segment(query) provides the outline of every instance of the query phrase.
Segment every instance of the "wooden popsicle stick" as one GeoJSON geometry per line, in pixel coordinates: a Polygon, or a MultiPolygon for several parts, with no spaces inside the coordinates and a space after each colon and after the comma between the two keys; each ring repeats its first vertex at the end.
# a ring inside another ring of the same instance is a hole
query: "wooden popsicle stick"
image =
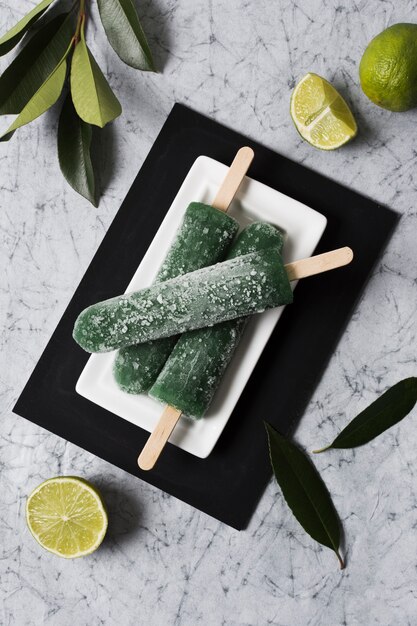
{"type": "MultiPolygon", "coordinates": [[[[348,247],[344,247],[335,250],[287,264],[285,266],[289,280],[292,281],[326,272],[349,264],[353,258],[353,251],[348,247]]],[[[149,470],[153,468],[168,440],[174,428],[181,416],[182,412],[168,405],[164,410],[155,429],[151,434],[138,458],[138,464],[141,469],[145,470],[149,470]]]]}
{"type": "Polygon", "coordinates": [[[164,410],[155,428],[148,439],[138,458],[138,464],[141,469],[146,470],[152,469],[166,444],[182,413],[181,411],[167,405],[164,410]]]}
{"type": "Polygon", "coordinates": [[[226,213],[241,184],[245,176],[254,157],[254,151],[248,147],[241,147],[237,153],[228,171],[228,172],[219,189],[212,204],[213,207],[226,213]]]}
{"type": "MultiPolygon", "coordinates": [[[[168,405],[163,412],[154,430],[149,437],[137,461],[140,468],[144,470],[149,470],[153,468],[168,440],[176,424],[181,416],[182,412],[168,405]]],[[[238,151],[212,203],[213,207],[226,213],[245,176],[254,157],[254,151],[248,147],[242,147],[238,151]]]]}
{"type": "Polygon", "coordinates": [[[318,255],[284,265],[287,272],[288,279],[292,281],[326,272],[349,264],[353,258],[353,251],[348,247],[344,247],[318,255]]]}

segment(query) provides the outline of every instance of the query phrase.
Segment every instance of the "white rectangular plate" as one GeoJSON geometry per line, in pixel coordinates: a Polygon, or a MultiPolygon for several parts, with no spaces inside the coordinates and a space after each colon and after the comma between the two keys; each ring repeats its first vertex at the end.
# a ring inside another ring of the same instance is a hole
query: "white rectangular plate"
{"type": "MultiPolygon", "coordinates": [[[[169,440],[173,444],[198,457],[205,458],[209,455],[222,432],[281,314],[284,306],[253,317],[248,326],[205,418],[195,421],[185,417],[181,418],[169,440]]],[[[303,204],[247,176],[228,212],[243,226],[255,220],[266,221],[287,232],[283,256],[286,263],[312,255],[325,229],[327,221],[325,217],[303,204]]],[[[211,203],[227,172],[226,166],[208,157],[200,156],[194,163],[126,291],[135,291],[151,284],[174,238],[188,204],[193,201],[211,203]]],[[[112,370],[115,353],[93,354],[89,359],[76,385],[76,391],[84,397],[149,432],[153,430],[161,414],[163,405],[145,395],[130,395],[120,390],[113,379],[112,370]]]]}

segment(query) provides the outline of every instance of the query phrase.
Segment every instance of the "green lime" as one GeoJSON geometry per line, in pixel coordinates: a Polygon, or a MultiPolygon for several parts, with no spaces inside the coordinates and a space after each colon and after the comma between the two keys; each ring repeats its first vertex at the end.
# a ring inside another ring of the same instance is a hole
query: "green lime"
{"type": "Polygon", "coordinates": [[[66,558],[73,558],[83,556],[91,553],[98,548],[105,536],[108,524],[107,515],[101,496],[93,486],[83,479],[76,477],[56,477],[45,481],[32,492],[27,500],[26,511],[26,517],[28,526],[35,539],[39,542],[41,546],[59,556],[66,558]]]}
{"type": "Polygon", "coordinates": [[[361,86],[364,92],[375,104],[392,111],[404,111],[417,106],[417,24],[405,23],[398,23],[381,32],[370,42],[362,57],[359,70],[361,86]]]}
{"type": "Polygon", "coordinates": [[[357,132],[357,126],[354,118],[346,102],[338,92],[328,81],[314,73],[307,73],[295,87],[291,97],[290,113],[296,128],[304,139],[317,148],[328,150],[336,149],[353,138],[357,132]]]}

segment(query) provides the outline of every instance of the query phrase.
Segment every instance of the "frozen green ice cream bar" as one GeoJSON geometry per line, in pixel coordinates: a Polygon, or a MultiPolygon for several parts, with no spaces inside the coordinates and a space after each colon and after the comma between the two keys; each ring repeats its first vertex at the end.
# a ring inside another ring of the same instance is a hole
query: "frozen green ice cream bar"
{"type": "Polygon", "coordinates": [[[249,315],[292,302],[292,290],[280,255],[272,249],[237,257],[178,277],[129,294],[125,294],[88,307],[79,316],[74,325],[73,338],[88,352],[105,352],[131,345],[178,334],[186,331],[209,326],[228,320],[249,315]]]}
{"type": "MultiPolygon", "coordinates": [[[[183,222],[169,251],[157,275],[155,282],[161,282],[215,263],[224,259],[226,253],[229,248],[238,229],[238,224],[234,219],[225,213],[209,205],[193,201],[187,208],[183,222]]],[[[178,338],[174,336],[130,346],[121,349],[116,356],[113,369],[115,379],[119,386],[126,392],[136,394],[147,392],[155,380],[172,350],[178,338]]]]}
{"type": "Polygon", "coordinates": [[[210,265],[220,259],[224,258],[238,230],[239,226],[235,219],[226,213],[206,204],[193,202],[187,208],[183,222],[169,251],[159,271],[155,282],[162,282],[210,265]]]}
{"type": "MultiPolygon", "coordinates": [[[[149,393],[151,397],[180,410],[186,415],[200,419],[206,412],[237,346],[249,318],[245,317],[228,321],[217,325],[188,332],[180,337],[149,393]]],[[[228,258],[234,258],[241,255],[272,248],[280,255],[283,244],[283,236],[281,232],[267,223],[254,222],[244,229],[229,251],[228,258]]]]}

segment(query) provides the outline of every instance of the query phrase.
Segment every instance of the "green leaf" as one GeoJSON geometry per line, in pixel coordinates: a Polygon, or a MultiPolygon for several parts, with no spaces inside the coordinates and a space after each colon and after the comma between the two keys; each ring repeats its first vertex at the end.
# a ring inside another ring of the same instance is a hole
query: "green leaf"
{"type": "Polygon", "coordinates": [[[79,118],[73,104],[70,93],[65,101],[61,112],[58,129],[58,152],[60,167],[62,172],[66,179],[73,189],[86,198],[95,206],[97,206],[95,198],[95,178],[90,154],[90,150],[92,135],[92,130],[91,126],[79,118]]]}
{"type": "Polygon", "coordinates": [[[140,70],[151,71],[155,71],[153,60],[145,35],[140,24],[139,18],[132,0],[98,0],[98,6],[102,22],[109,42],[119,57],[128,65],[140,70]]]}
{"type": "Polygon", "coordinates": [[[35,7],[12,28],[3,35],[0,39],[0,56],[4,55],[14,48],[34,22],[41,16],[52,3],[55,0],[43,0],[35,7]]]}
{"type": "Polygon", "coordinates": [[[0,78],[0,114],[19,114],[25,106],[45,81],[60,61],[69,45],[72,37],[74,28],[72,14],[61,14],[43,26],[30,40],[13,61],[0,78]]]}
{"type": "Polygon", "coordinates": [[[119,116],[122,110],[119,102],[114,94],[87,46],[85,40],[84,23],[81,29],[81,37],[76,46],[73,56],[71,68],[71,93],[75,108],[81,119],[88,123],[102,127],[119,116]]]}
{"type": "Polygon", "coordinates": [[[29,123],[41,115],[51,107],[58,99],[62,91],[66,75],[67,65],[66,58],[70,48],[69,46],[64,56],[56,67],[29,101],[15,120],[5,133],[0,137],[0,141],[8,141],[18,128],[29,123]]]}
{"type": "Polygon", "coordinates": [[[363,445],[367,443],[404,418],[413,408],[417,401],[417,378],[411,377],[399,382],[392,387],[351,421],[345,429],[343,429],[333,442],[327,446],[314,452],[319,453],[331,448],[351,448],[363,445]]]}
{"type": "Polygon", "coordinates": [[[342,570],[345,565],[339,553],[340,539],[340,523],[327,489],[313,465],[301,450],[275,430],[270,424],[264,422],[268,435],[270,458],[275,477],[283,493],[285,499],[297,520],[308,534],[319,543],[333,550],[337,555],[342,570]]]}

